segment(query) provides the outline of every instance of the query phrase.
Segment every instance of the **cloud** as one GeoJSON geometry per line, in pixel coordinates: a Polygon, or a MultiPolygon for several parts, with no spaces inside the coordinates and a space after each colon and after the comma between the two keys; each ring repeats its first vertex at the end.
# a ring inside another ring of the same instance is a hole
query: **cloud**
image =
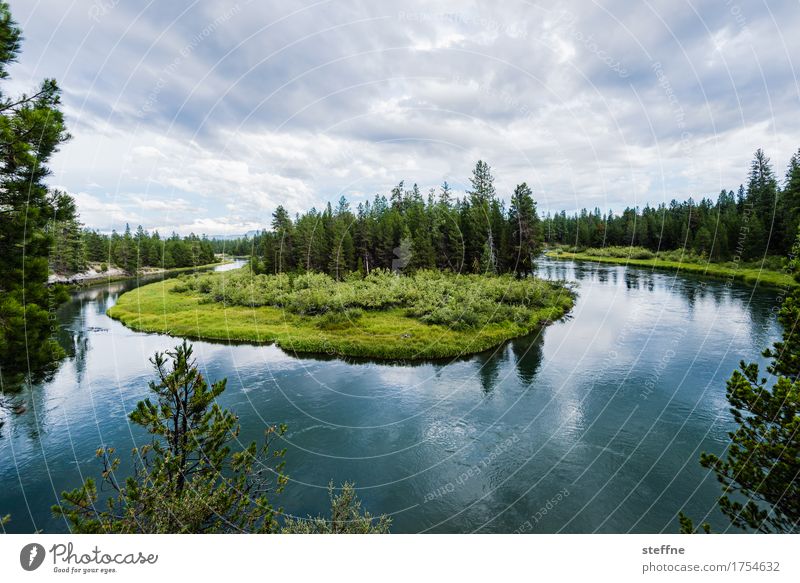
{"type": "Polygon", "coordinates": [[[251,224],[265,225],[278,203],[296,212],[347,196],[357,202],[402,180],[433,187],[445,179],[462,190],[478,157],[492,163],[503,197],[523,180],[533,185],[541,208],[555,210],[597,206],[619,210],[627,205],[714,194],[742,183],[752,151],[764,146],[781,175],[800,134],[797,106],[800,90],[793,58],[800,53],[800,12],[790,3],[685,3],[663,0],[636,5],[617,0],[591,6],[572,0],[551,8],[515,0],[506,3],[408,2],[398,9],[396,3],[350,0],[295,6],[273,2],[72,3],[44,0],[12,6],[26,34],[21,59],[11,70],[10,90],[27,90],[43,77],[56,77],[63,88],[68,125],[75,137],[53,161],[54,179],[74,192],[105,194],[94,201],[118,206],[104,214],[90,201],[78,202],[86,224],[101,226],[135,217],[147,226],[167,225],[249,230],[251,224]]]}
{"type": "Polygon", "coordinates": [[[151,211],[183,211],[181,212],[191,211],[195,206],[191,201],[181,198],[170,198],[169,200],[157,199],[149,199],[134,195],[130,197],[133,204],[140,209],[151,211]]]}
{"type": "Polygon", "coordinates": [[[185,235],[189,233],[215,235],[240,235],[253,231],[260,230],[264,228],[262,224],[258,222],[247,221],[241,217],[233,217],[217,219],[209,218],[196,219],[191,222],[168,225],[157,225],[155,229],[162,233],[166,233],[175,231],[185,235]]]}
{"type": "Polygon", "coordinates": [[[107,201],[103,200],[99,197],[83,192],[70,192],[67,188],[63,188],[72,194],[80,211],[81,217],[81,221],[86,225],[91,227],[100,226],[118,225],[131,222],[135,223],[139,217],[134,213],[131,212],[122,205],[115,201],[107,201]]]}

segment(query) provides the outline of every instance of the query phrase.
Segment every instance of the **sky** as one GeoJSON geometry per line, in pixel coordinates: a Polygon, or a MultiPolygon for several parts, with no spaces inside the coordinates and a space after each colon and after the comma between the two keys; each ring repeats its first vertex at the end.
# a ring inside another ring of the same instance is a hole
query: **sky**
{"type": "Polygon", "coordinates": [[[790,156],[800,147],[800,85],[794,61],[800,57],[800,3],[796,0],[774,2],[729,0],[699,1],[526,2],[517,0],[460,2],[184,0],[10,0],[11,11],[24,33],[22,52],[3,88],[7,94],[30,92],[45,76],[58,79],[71,139],[52,160],[50,183],[73,194],[85,225],[105,231],[139,225],[164,232],[234,235],[265,228],[278,204],[295,214],[346,197],[354,204],[388,191],[401,180],[426,190],[445,181],[463,192],[476,160],[485,159],[493,169],[498,195],[507,200],[516,183],[528,182],[542,212],[599,207],[604,210],[719,194],[744,182],[755,149],[764,148],[782,179],[790,156]]]}

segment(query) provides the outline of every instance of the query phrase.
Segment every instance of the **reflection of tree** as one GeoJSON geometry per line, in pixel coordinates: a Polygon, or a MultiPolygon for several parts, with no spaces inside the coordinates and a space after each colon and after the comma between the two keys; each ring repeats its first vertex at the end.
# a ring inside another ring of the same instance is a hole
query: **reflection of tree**
{"type": "Polygon", "coordinates": [[[520,380],[524,385],[530,385],[534,380],[543,359],[544,330],[521,338],[516,339],[511,342],[511,349],[514,354],[517,373],[520,380]]]}
{"type": "Polygon", "coordinates": [[[748,308],[750,336],[758,346],[766,346],[775,340],[775,333],[780,334],[780,325],[776,317],[785,297],[781,290],[771,290],[764,294],[770,301],[754,301],[750,289],[738,294],[733,296],[748,308]]]}
{"type": "Polygon", "coordinates": [[[82,383],[84,378],[86,368],[87,358],[89,351],[89,337],[82,328],[74,334],[73,338],[75,370],[78,384],[82,383]]]}
{"type": "Polygon", "coordinates": [[[506,343],[494,349],[475,356],[475,361],[479,368],[478,374],[484,393],[489,394],[495,387],[497,380],[499,366],[508,360],[508,348],[506,343]]]}
{"type": "Polygon", "coordinates": [[[775,315],[776,306],[780,306],[784,291],[754,289],[749,285],[738,282],[730,282],[721,278],[704,277],[689,273],[624,266],[612,267],[584,262],[544,259],[538,264],[537,276],[550,279],[563,279],[570,281],[589,279],[597,284],[612,287],[624,285],[626,289],[639,293],[668,294],[685,301],[685,309],[681,312],[687,320],[692,320],[698,308],[709,313],[713,307],[709,305],[712,301],[714,310],[731,309],[724,304],[733,303],[736,309],[747,315],[751,337],[760,345],[770,344],[776,324],[775,315]]]}

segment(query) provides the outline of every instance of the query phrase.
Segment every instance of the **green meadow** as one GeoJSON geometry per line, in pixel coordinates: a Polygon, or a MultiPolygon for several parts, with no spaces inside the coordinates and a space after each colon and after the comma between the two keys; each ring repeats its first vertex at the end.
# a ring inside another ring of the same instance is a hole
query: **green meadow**
{"type": "Polygon", "coordinates": [[[497,346],[510,339],[524,336],[565,315],[572,307],[575,295],[566,284],[529,277],[520,279],[509,275],[465,275],[425,271],[412,275],[397,275],[377,269],[365,277],[355,275],[342,282],[316,272],[300,275],[254,275],[244,269],[227,272],[189,275],[140,287],[123,294],[107,314],[133,329],[199,339],[274,343],[289,352],[404,360],[447,358],[480,352],[497,346]]]}

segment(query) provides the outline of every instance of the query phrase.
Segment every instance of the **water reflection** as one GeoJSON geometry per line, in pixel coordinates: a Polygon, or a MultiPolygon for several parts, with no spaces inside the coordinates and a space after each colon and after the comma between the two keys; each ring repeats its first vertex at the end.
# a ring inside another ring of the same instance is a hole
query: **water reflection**
{"type": "MultiPolygon", "coordinates": [[[[722,451],[730,425],[724,382],[741,358],[763,361],[759,352],[779,335],[772,310],[779,292],[648,270],[544,260],[537,266],[542,277],[578,282],[578,300],[571,316],[539,332],[479,355],[444,361],[404,363],[289,355],[277,347],[196,342],[196,355],[207,379],[228,378],[228,388],[220,403],[241,415],[243,441],[258,437],[266,423],[288,422],[288,472],[293,480],[278,502],[290,512],[303,515],[326,510],[328,481],[355,480],[367,508],[393,514],[395,532],[514,531],[564,487],[571,493],[534,526],[537,532],[641,532],[676,531],[678,509],[700,517],[714,510],[718,487],[696,463],[700,451],[722,451]]],[[[174,346],[175,338],[133,332],[105,316],[105,310],[137,282],[120,282],[79,292],[59,312],[61,340],[71,355],[50,381],[29,389],[15,401],[0,406],[0,515],[12,513],[11,531],[62,531],[66,528],[48,513],[60,491],[78,485],[82,476],[98,475],[93,453],[100,444],[115,445],[121,453],[141,443],[144,436],[128,424],[126,415],[146,391],[151,353],[174,346]]]]}

